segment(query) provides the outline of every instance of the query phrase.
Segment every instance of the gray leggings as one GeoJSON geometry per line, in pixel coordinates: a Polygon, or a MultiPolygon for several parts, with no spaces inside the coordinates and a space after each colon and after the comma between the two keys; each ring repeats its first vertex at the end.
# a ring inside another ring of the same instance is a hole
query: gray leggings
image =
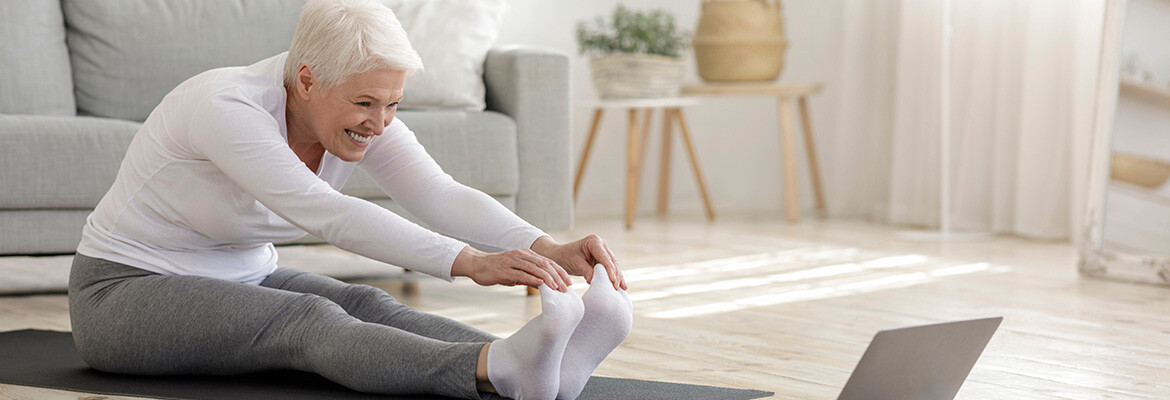
{"type": "Polygon", "coordinates": [[[498,338],[456,321],[417,311],[401,304],[379,288],[344,283],[331,278],[281,267],[258,286],[202,277],[161,275],[122,264],[78,254],[73,261],[69,291],[70,313],[75,343],[83,359],[93,368],[107,372],[149,375],[201,374],[222,375],[279,369],[306,370],[358,391],[389,394],[435,394],[466,398],[478,398],[474,373],[482,345],[498,338]]]}

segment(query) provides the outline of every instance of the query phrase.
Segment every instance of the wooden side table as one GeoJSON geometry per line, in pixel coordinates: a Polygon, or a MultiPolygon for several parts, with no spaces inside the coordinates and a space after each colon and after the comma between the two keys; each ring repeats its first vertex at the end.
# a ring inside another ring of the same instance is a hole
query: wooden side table
{"type": "Polygon", "coordinates": [[[687,95],[710,96],[744,96],[759,95],[776,97],[778,102],[778,117],[784,163],[786,210],[787,221],[796,222],[801,217],[798,197],[795,149],[793,103],[794,99],[799,107],[818,214],[823,217],[827,214],[820,177],[806,97],[818,93],[824,86],[819,83],[784,83],[767,82],[763,83],[707,83],[687,85],[682,88],[682,93],[687,95]]]}
{"type": "Polygon", "coordinates": [[[658,193],[657,211],[659,215],[665,215],[668,208],[670,156],[671,152],[672,122],[677,122],[680,130],[704,204],[708,219],[713,221],[715,216],[681,108],[699,104],[699,99],[691,97],[677,97],[675,98],[602,100],[590,105],[594,112],[588,137],[576,171],[573,188],[574,204],[576,201],[584,171],[605,110],[610,109],[627,110],[627,160],[625,214],[625,225],[627,229],[632,227],[636,206],[638,190],[653,111],[657,109],[662,109],[663,136],[658,193]],[[643,110],[641,130],[638,127],[638,110],[643,110]]]}

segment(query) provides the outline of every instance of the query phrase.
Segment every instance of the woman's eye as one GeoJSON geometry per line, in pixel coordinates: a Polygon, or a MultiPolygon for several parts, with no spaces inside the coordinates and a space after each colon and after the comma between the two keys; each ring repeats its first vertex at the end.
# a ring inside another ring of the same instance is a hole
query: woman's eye
{"type": "Polygon", "coordinates": [[[391,108],[395,107],[400,103],[396,102],[393,102],[395,103],[389,103],[391,104],[387,105],[387,108],[391,108]]]}
{"type": "Polygon", "coordinates": [[[372,104],[369,102],[357,102],[359,103],[354,103],[362,107],[368,107],[372,104]]]}

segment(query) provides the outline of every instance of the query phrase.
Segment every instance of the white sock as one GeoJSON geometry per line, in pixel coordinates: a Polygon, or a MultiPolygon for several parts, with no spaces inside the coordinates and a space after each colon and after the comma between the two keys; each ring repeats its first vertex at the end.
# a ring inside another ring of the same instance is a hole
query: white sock
{"type": "Polygon", "coordinates": [[[571,289],[564,293],[552,289],[543,284],[539,288],[541,293],[542,313],[508,338],[493,342],[488,348],[487,369],[489,380],[500,395],[518,400],[529,400],[552,399],[556,396],[559,385],[560,366],[567,342],[581,319],[583,311],[583,302],[571,289]]]}
{"type": "Polygon", "coordinates": [[[615,290],[602,264],[596,264],[590,288],[583,294],[584,316],[569,340],[561,362],[560,375],[560,387],[556,399],[571,400],[579,396],[594,370],[628,335],[632,327],[632,304],[625,290],[615,290]]]}

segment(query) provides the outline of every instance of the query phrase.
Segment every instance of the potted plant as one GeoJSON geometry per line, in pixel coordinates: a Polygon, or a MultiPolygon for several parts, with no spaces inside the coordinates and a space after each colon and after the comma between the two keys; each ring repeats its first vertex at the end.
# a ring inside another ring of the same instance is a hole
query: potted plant
{"type": "Polygon", "coordinates": [[[602,17],[597,17],[592,25],[582,21],[577,24],[576,35],[580,53],[589,56],[594,85],[601,98],[652,98],[677,96],[681,85],[684,64],[681,56],[688,44],[687,34],[676,27],[673,15],[663,10],[644,12],[631,10],[620,4],[614,10],[611,21],[607,21],[602,17]]]}

